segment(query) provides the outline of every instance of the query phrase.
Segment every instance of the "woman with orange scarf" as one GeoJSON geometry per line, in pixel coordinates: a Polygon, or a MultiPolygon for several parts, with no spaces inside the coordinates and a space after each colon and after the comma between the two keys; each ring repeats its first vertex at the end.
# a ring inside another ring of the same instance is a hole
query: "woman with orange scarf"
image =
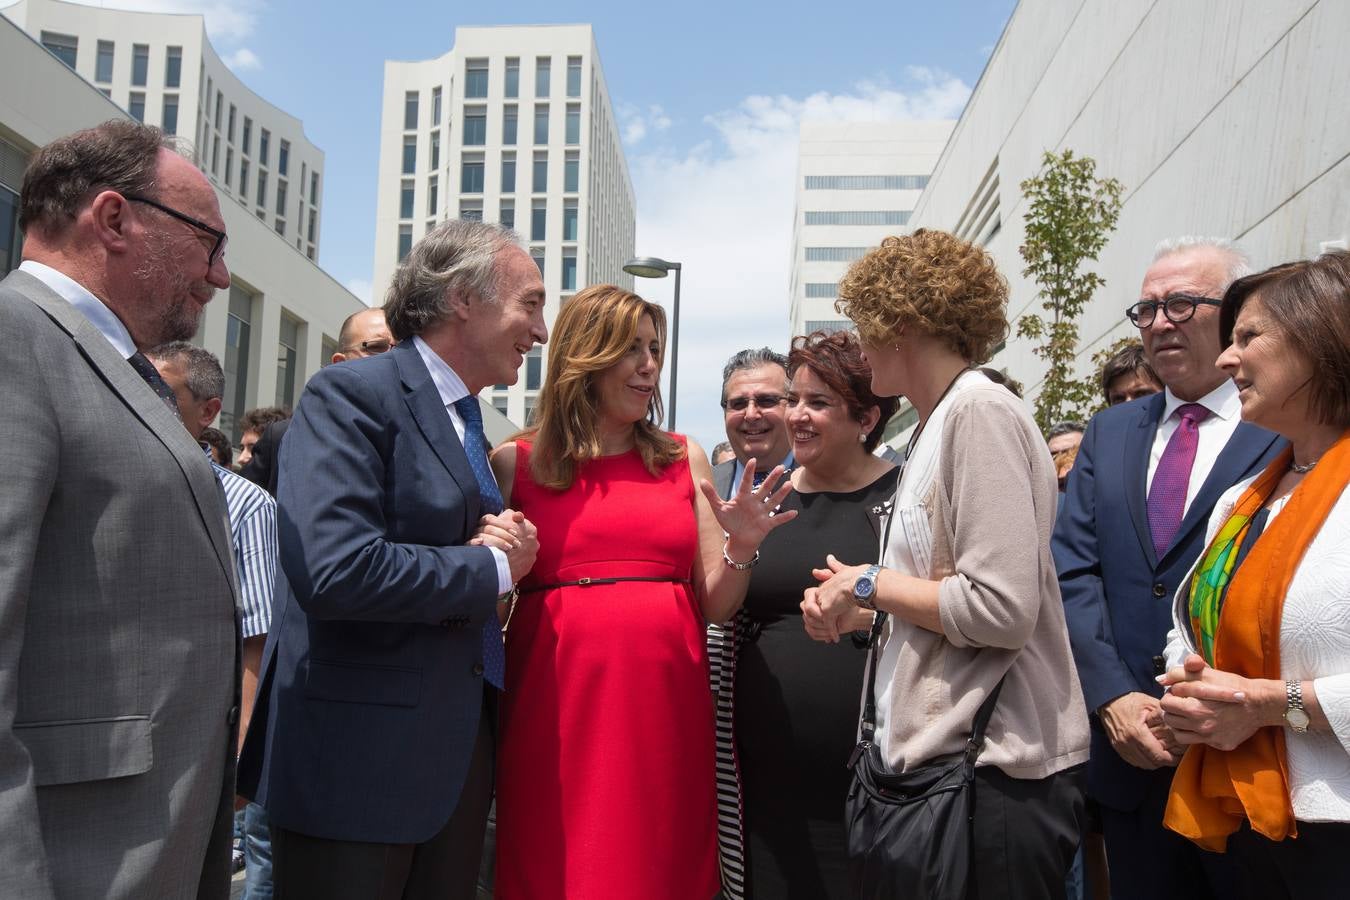
{"type": "Polygon", "coordinates": [[[1261,475],[1235,486],[1219,501],[1211,518],[1208,547],[1177,594],[1167,656],[1173,667],[1159,679],[1169,689],[1162,701],[1165,722],[1188,748],[1174,778],[1164,824],[1207,849],[1232,852],[1246,874],[1242,888],[1255,898],[1345,897],[1350,890],[1350,489],[1350,254],[1335,251],[1315,260],[1285,264],[1234,282],[1223,299],[1220,323],[1228,346],[1216,363],[1233,378],[1240,391],[1243,419],[1282,434],[1290,444],[1261,475]]]}

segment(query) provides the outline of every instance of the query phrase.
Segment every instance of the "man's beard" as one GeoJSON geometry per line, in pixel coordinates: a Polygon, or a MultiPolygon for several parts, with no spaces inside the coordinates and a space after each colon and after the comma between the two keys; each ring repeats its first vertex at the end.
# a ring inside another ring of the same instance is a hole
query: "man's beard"
{"type": "Polygon", "coordinates": [[[143,309],[154,311],[150,322],[149,346],[154,346],[173,341],[188,340],[195,336],[202,311],[192,296],[195,282],[184,274],[181,260],[176,258],[167,241],[153,243],[149,248],[145,258],[133,273],[142,290],[141,303],[143,309]]]}

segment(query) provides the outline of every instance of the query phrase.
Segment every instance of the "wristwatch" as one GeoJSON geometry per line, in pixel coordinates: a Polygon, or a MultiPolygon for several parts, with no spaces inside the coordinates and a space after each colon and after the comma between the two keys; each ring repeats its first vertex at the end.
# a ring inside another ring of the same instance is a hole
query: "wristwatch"
{"type": "Polygon", "coordinates": [[[1296,680],[1286,681],[1286,689],[1287,707],[1284,713],[1285,722],[1297,733],[1307,733],[1310,722],[1310,718],[1303,704],[1301,682],[1296,680]]]}
{"type": "Polygon", "coordinates": [[[875,604],[876,584],[876,578],[882,567],[878,565],[871,565],[855,581],[853,588],[853,594],[856,604],[861,608],[876,612],[877,608],[875,604]]]}

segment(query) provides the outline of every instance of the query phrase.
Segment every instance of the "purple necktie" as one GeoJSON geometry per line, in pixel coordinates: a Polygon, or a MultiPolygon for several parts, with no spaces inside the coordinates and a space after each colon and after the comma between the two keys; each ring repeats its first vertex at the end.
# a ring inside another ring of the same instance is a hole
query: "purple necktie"
{"type": "Polygon", "coordinates": [[[1147,499],[1148,521],[1156,554],[1160,560],[1171,544],[1183,518],[1191,471],[1195,460],[1198,442],[1198,427],[1211,413],[1201,404],[1189,403],[1181,406],[1176,410],[1180,423],[1170,438],[1157,467],[1147,499]]]}

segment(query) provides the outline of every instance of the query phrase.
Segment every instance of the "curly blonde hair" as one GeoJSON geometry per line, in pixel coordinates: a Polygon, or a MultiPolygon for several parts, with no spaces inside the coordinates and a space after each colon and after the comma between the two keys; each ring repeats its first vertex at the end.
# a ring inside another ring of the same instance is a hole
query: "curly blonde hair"
{"type": "Polygon", "coordinates": [[[1009,333],[1006,312],[1008,285],[985,250],[946,232],[919,228],[910,235],[888,237],[877,247],[852,264],[838,286],[837,310],[855,323],[861,338],[867,343],[878,346],[891,342],[906,325],[938,338],[970,364],[987,362],[994,349],[1009,333]]]}

